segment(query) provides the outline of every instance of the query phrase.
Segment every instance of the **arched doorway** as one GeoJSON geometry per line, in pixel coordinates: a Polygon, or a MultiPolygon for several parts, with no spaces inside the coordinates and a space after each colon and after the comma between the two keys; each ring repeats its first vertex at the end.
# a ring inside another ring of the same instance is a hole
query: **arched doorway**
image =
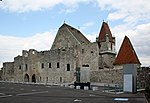
{"type": "Polygon", "coordinates": [[[32,82],[36,83],[36,78],[34,73],[32,76],[32,82]]]}
{"type": "Polygon", "coordinates": [[[29,75],[27,74],[25,74],[24,78],[24,82],[29,82],[29,75]]]}

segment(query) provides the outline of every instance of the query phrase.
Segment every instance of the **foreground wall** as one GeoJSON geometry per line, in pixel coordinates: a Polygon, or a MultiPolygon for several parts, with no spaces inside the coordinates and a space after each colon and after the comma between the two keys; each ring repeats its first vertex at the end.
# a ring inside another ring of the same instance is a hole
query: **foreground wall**
{"type": "Polygon", "coordinates": [[[112,70],[108,69],[102,69],[104,70],[95,71],[91,71],[90,74],[91,78],[90,76],[91,82],[102,83],[109,83],[112,84],[110,83],[117,84],[122,84],[123,80],[123,69],[110,69],[112,70]]]}
{"type": "Polygon", "coordinates": [[[5,62],[7,63],[3,63],[2,77],[2,80],[9,81],[14,81],[14,62],[5,62]]]}

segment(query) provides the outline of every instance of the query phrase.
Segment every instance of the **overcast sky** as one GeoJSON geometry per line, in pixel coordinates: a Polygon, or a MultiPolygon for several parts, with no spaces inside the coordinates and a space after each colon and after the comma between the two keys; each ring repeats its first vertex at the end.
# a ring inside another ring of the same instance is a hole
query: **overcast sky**
{"type": "Polygon", "coordinates": [[[150,66],[150,44],[149,46],[150,38],[150,0],[92,0],[4,0],[0,2],[0,68],[3,62],[12,62],[14,57],[22,54],[22,50],[35,49],[39,51],[48,50],[50,49],[55,37],[58,30],[61,25],[65,22],[74,27],[78,29],[92,42],[94,42],[99,33],[103,20],[108,22],[112,33],[116,38],[116,47],[117,53],[120,46],[125,35],[127,35],[131,41],[138,56],[143,66],[150,66]]]}

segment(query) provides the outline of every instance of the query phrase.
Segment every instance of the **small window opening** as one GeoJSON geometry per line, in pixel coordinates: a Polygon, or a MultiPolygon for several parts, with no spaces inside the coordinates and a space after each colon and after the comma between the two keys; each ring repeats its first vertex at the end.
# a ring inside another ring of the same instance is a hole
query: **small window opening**
{"type": "Polygon", "coordinates": [[[21,69],[21,65],[20,64],[19,69],[21,69]]]}
{"type": "Polygon", "coordinates": [[[41,68],[44,68],[44,63],[42,63],[41,66],[41,68]]]}
{"type": "Polygon", "coordinates": [[[43,77],[40,77],[40,82],[42,78],[43,77]]]}
{"type": "Polygon", "coordinates": [[[28,69],[28,65],[26,63],[25,65],[25,71],[29,70],[28,69]]]}
{"type": "Polygon", "coordinates": [[[57,68],[61,67],[59,66],[59,62],[57,62],[57,68]]]}
{"type": "Polygon", "coordinates": [[[84,49],[82,49],[82,55],[84,53],[84,49]]]}
{"type": "Polygon", "coordinates": [[[60,77],[60,83],[62,83],[62,77],[60,77]]]}
{"type": "Polygon", "coordinates": [[[49,63],[49,68],[51,68],[51,63],[49,63]]]}
{"type": "Polygon", "coordinates": [[[46,81],[48,82],[48,77],[46,77],[46,81]]]}
{"type": "Polygon", "coordinates": [[[70,64],[67,64],[67,71],[70,71],[70,64]]]}

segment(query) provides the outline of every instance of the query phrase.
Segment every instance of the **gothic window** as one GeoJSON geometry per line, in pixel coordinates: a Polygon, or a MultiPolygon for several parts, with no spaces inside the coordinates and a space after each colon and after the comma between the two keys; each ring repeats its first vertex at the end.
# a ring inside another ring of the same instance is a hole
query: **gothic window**
{"type": "Polygon", "coordinates": [[[41,66],[42,70],[44,67],[44,63],[42,63],[41,66]]]}
{"type": "Polygon", "coordinates": [[[67,71],[70,71],[70,64],[67,64],[67,71]]]}
{"type": "Polygon", "coordinates": [[[61,67],[60,66],[58,61],[57,64],[57,68],[61,67]]]}

